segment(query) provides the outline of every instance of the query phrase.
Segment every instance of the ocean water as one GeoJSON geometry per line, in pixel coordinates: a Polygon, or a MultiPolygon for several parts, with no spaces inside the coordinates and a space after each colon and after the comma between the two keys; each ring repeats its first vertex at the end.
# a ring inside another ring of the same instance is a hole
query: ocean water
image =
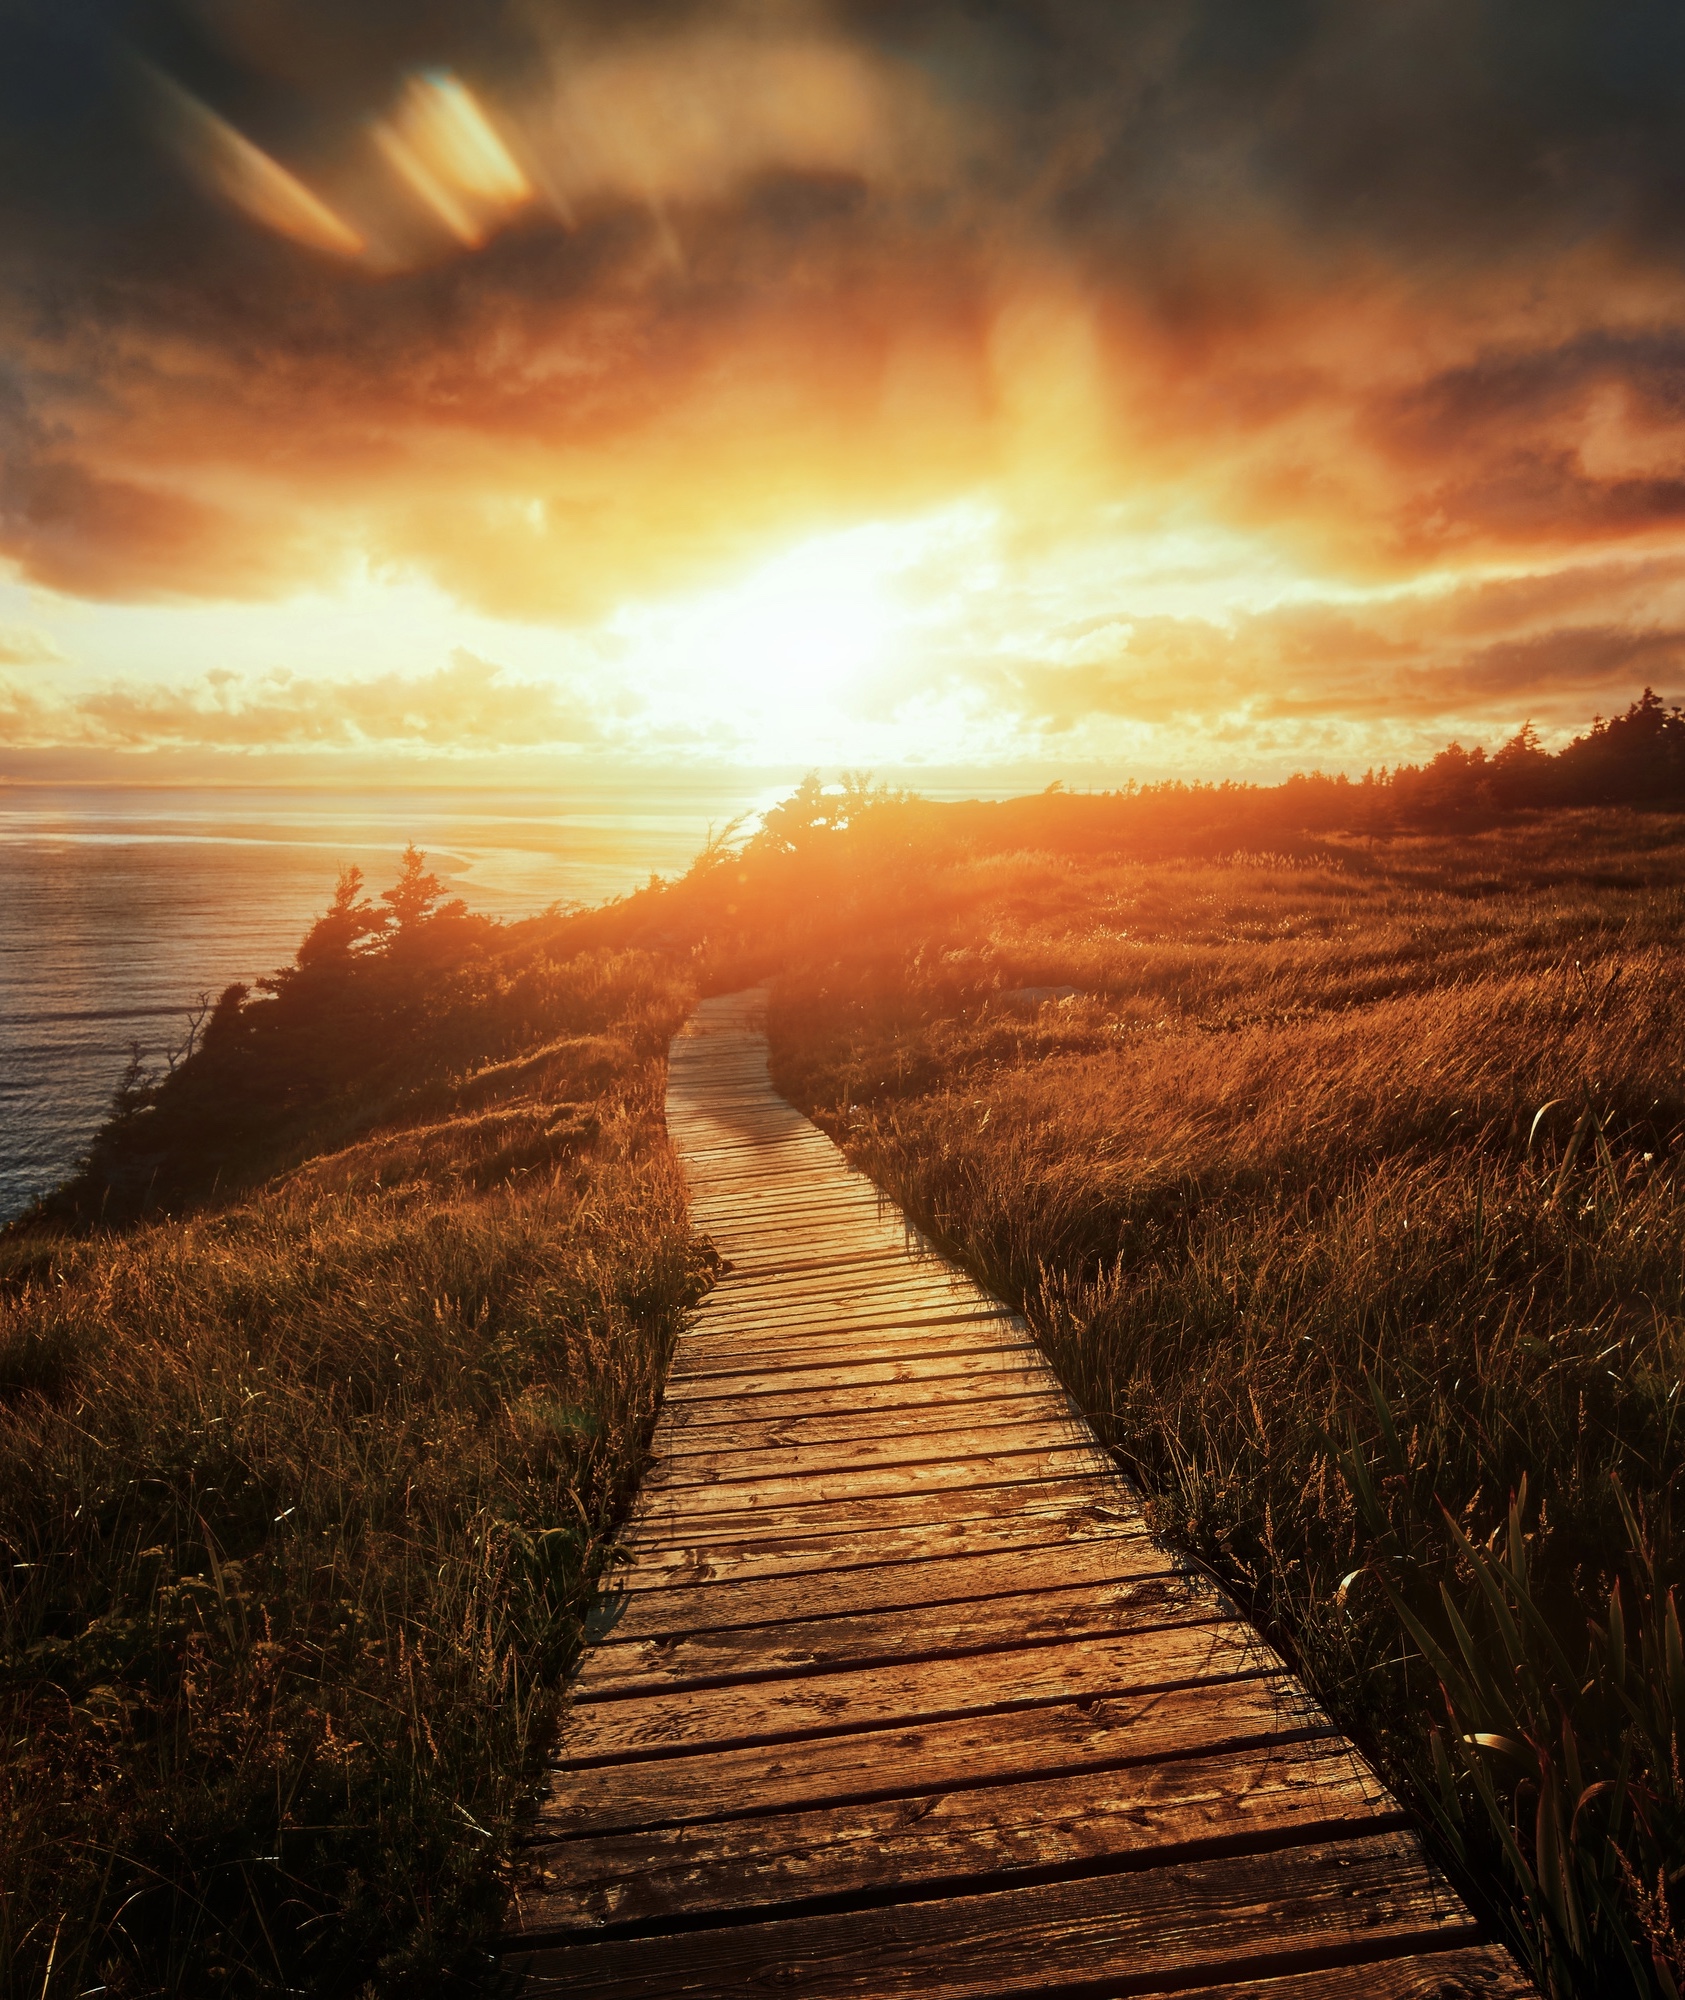
{"type": "Polygon", "coordinates": [[[409,839],[470,906],[494,916],[528,915],[559,902],[593,904],[689,864],[713,826],[763,799],[751,779],[645,786],[635,799],[609,787],[577,787],[567,796],[439,789],[350,794],[292,790],[212,791],[0,786],[0,1221],[67,1177],[105,1116],[134,1048],[150,1066],[184,1041],[194,1004],[237,979],[249,982],[289,961],[308,924],[329,902],[341,865],[359,864],[374,891],[389,885],[409,839]]]}

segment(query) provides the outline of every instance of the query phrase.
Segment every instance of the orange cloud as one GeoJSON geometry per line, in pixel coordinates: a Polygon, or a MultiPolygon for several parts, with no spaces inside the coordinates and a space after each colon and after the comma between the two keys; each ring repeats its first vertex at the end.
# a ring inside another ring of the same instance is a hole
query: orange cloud
{"type": "Polygon", "coordinates": [[[61,650],[49,636],[31,628],[18,626],[0,626],[0,666],[58,662],[63,658],[61,650]]]}
{"type": "MultiPolygon", "coordinates": [[[[1228,618],[1132,619],[1121,585],[1116,658],[1062,658],[1059,608],[1004,678],[987,662],[969,670],[1013,715],[1156,714],[1192,700],[1269,710],[1523,700],[1660,670],[1685,619],[1669,569],[1685,539],[1685,294],[1667,182],[1679,107],[1648,96],[1596,12],[1567,10],[1550,33],[1518,12],[1492,43],[1460,16],[1363,10],[1246,11],[1152,0],[1138,9],[797,8],[348,9],[320,0],[207,11],[194,95],[163,85],[172,179],[133,130],[100,123],[85,190],[66,164],[17,225],[0,396],[0,548],[26,578],[87,597],[276,596],[359,564],[429,574],[467,604],[504,617],[571,623],[709,582],[810,531],[982,496],[1027,551],[1159,523],[1244,532],[1305,588],[1228,618]],[[1489,569],[1531,572],[1532,608],[1481,581],[1489,569]],[[1343,601],[1384,581],[1411,587],[1394,605],[1343,601]]],[[[286,741],[400,729],[402,714],[275,691],[233,703],[181,691],[77,711],[90,730],[277,730],[286,741]]],[[[561,726],[506,687],[486,728],[561,726]]],[[[440,689],[437,715],[473,706],[440,689]]]]}
{"type": "Polygon", "coordinates": [[[1189,616],[1112,617],[1069,634],[1047,654],[1021,658],[994,669],[987,684],[992,701],[1055,733],[1074,731],[1099,716],[1164,726],[1224,715],[1258,722],[1326,718],[1405,732],[1508,732],[1524,717],[1558,728],[1581,727],[1594,710],[1631,697],[1646,683],[1685,690],[1685,556],[1636,563],[1601,564],[1345,605],[1297,603],[1221,621],[1189,616]]]}
{"type": "Polygon", "coordinates": [[[254,680],[215,670],[197,684],[166,686],[123,684],[56,700],[0,682],[0,743],[11,750],[68,745],[104,749],[193,749],[246,751],[416,749],[470,752],[493,750],[578,747],[598,740],[599,726],[574,689],[508,677],[498,666],[459,648],[445,668],[412,677],[392,674],[349,684],[279,672],[254,680]]]}

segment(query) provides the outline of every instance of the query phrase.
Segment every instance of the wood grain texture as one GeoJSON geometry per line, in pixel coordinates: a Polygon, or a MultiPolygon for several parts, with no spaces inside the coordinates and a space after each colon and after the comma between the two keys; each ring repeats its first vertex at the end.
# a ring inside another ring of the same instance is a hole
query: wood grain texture
{"type": "Polygon", "coordinates": [[[702,1414],[717,1419],[723,1406],[733,1420],[748,1421],[769,1415],[832,1412],[894,1405],[910,1396],[969,1394],[1042,1386],[1042,1379],[1018,1349],[995,1346],[931,1355],[802,1369],[745,1368],[727,1376],[694,1375],[669,1379],[665,1405],[670,1424],[697,1403],[715,1406],[702,1414]]]}
{"type": "MultiPolygon", "coordinates": [[[[1022,1592],[1026,1562],[1033,1545],[1017,1542],[1002,1550],[961,1555],[931,1554],[920,1559],[916,1549],[897,1551],[905,1558],[849,1568],[830,1566],[750,1579],[670,1583],[666,1589],[635,1589],[636,1571],[602,1594],[594,1634],[600,1643],[634,1643],[664,1636],[693,1641],[719,1632],[750,1627],[790,1625],[813,1619],[842,1619],[868,1612],[963,1603],[983,1604],[1022,1592]]],[[[1061,1585],[1047,1587],[1037,1598],[1094,1584],[1104,1591],[1135,1579],[1174,1575],[1161,1548],[1145,1534],[1067,1541],[1056,1523],[1050,1533],[1061,1542],[1061,1585]]]]}
{"type": "Polygon", "coordinates": [[[822,1475],[909,1472],[928,1466],[960,1468],[975,1462],[1036,1456],[1039,1463],[1065,1462],[1063,1455],[1076,1451],[1078,1465],[1100,1471],[1105,1463],[1081,1428],[1063,1414],[1056,1422],[1032,1415],[981,1425],[953,1423],[946,1427],[832,1440],[767,1441],[757,1446],[669,1455],[659,1474],[648,1482],[652,1493],[675,1494],[692,1487],[738,1487],[750,1484],[769,1497],[783,1490],[782,1481],[810,1481],[822,1475]]]}
{"type": "MultiPolygon", "coordinates": [[[[560,1980],[577,2000],[643,2000],[651,1993],[703,1996],[792,1986],[819,2000],[893,2000],[997,2000],[1000,1995],[1052,1993],[1097,1980],[1160,1984],[1168,1973],[1193,1983],[1230,1970],[1321,1955],[1418,1952],[1424,1943],[1478,1942],[1477,1926],[1406,1834],[1385,1833],[1214,1860],[1196,1860],[1023,1887],[992,1885],[980,1893],[613,1943],[585,1943],[532,1957],[528,1978],[560,1980]]],[[[1346,1990],[1354,1995],[1369,1990],[1361,1973],[1346,1990]]]]}
{"type": "Polygon", "coordinates": [[[910,1888],[1011,1876],[1213,1848],[1231,1851],[1328,1834],[1337,1827],[1374,1832],[1377,1794],[1373,1780],[1337,1740],[1231,1750],[1224,1754],[855,1805],[577,1840],[551,1840],[531,1856],[533,1885],[523,1914],[530,1929],[586,1932],[700,1911],[761,1910],[874,1890],[881,1881],[885,1855],[892,1855],[897,1883],[910,1888]]]}
{"type": "Polygon", "coordinates": [[[1429,1864],[1397,1805],[1280,1660],[1212,1584],[1153,1540],[1131,1490],[1066,1396],[1021,1320],[940,1256],[771,1086],[756,993],[703,1001],[672,1047],[667,1124],[689,1179],[694,1224],[723,1259],[720,1280],[678,1345],[648,1475],[594,1609],[539,1817],[518,1873],[504,1963],[529,1993],[640,2000],[794,1988],[818,2000],[1193,1992],[1236,2000],[1518,2000],[1528,1987],[1429,1864]]]}
{"type": "Polygon", "coordinates": [[[974,1786],[1169,1761],[1222,1747],[1289,1742],[1328,1735],[1331,1725],[1301,1689],[1284,1677],[1259,1676],[1240,1681],[1205,1683],[1109,1700],[1092,1696],[1011,1714],[1004,1723],[1000,1711],[899,1729],[789,1740],[772,1748],[722,1749],[689,1756],[602,1764],[557,1775],[540,1828],[559,1835],[713,1821],[840,1802],[921,1796],[974,1786]]]}
{"type": "Polygon", "coordinates": [[[598,1646],[584,1665],[573,1692],[576,1705],[636,1693],[653,1695],[690,1688],[960,1656],[1058,1642],[1098,1641],[1152,1625],[1212,1620],[1220,1615],[1211,1592],[1184,1576],[1164,1575],[1107,1584],[1085,1582],[1009,1596],[899,1608],[874,1608],[852,1616],[832,1616],[598,1646]]]}
{"type": "Polygon", "coordinates": [[[1066,1466],[1047,1471],[1032,1458],[975,1462],[949,1479],[918,1482],[915,1470],[877,1494],[854,1493],[840,1500],[836,1485],[817,1480],[805,1493],[789,1488],[777,1505],[700,1509],[689,1506],[689,1493],[668,1496],[658,1490],[644,1496],[633,1522],[630,1549],[709,1545],[722,1549],[736,1542],[806,1534],[834,1537],[844,1524],[859,1539],[895,1527],[963,1525],[972,1521],[1001,1520],[1085,1504],[1101,1508],[1116,1497],[1112,1480],[1066,1466]]]}
{"type": "Polygon", "coordinates": [[[572,1765],[677,1754],[702,1747],[760,1744],[1111,1696],[1143,1693],[1272,1670],[1276,1657],[1258,1636],[1237,1623],[1211,1623],[1140,1631],[1114,1637],[1013,1647],[958,1659],[923,1659],[794,1678],[770,1678],[745,1685],[632,1696],[610,1703],[575,1704],[559,1741],[557,1764],[572,1765]]]}
{"type": "Polygon", "coordinates": [[[950,1435],[958,1429],[988,1423],[1069,1425],[1073,1418],[1068,1404],[1025,1377],[1005,1385],[980,1384],[969,1394],[962,1386],[889,1401],[881,1393],[859,1392],[841,1408],[804,1409],[799,1406],[772,1414],[756,1408],[746,1418],[732,1398],[723,1409],[694,1401],[667,1412],[667,1461],[676,1468],[686,1459],[717,1451],[750,1451],[931,1434],[950,1435]]]}
{"type": "Polygon", "coordinates": [[[1089,1482],[1071,1482],[1045,1491],[1045,1504],[1031,1508],[1020,1503],[1016,1488],[980,1497],[997,1503],[999,1511],[930,1520],[862,1521],[858,1509],[820,1529],[782,1534],[774,1530],[725,1542],[641,1544],[626,1552],[632,1559],[603,1583],[598,1602],[607,1610],[629,1593],[735,1579],[747,1583],[803,1577],[818,1580],[884,1564],[1033,1550],[1055,1544],[1070,1549],[1096,1541],[1151,1546],[1154,1569],[1165,1557],[1138,1520],[1113,1514],[1089,1482]]]}
{"type": "Polygon", "coordinates": [[[902,1379],[913,1379],[920,1367],[949,1369],[966,1360],[1006,1370],[1028,1370],[1031,1362],[1016,1342],[1004,1341],[987,1324],[963,1323],[947,1328],[904,1331],[823,1346],[771,1343],[685,1352],[676,1357],[670,1393],[676,1397],[725,1394],[728,1385],[748,1391],[765,1381],[787,1390],[805,1385],[818,1388],[860,1379],[864,1372],[889,1366],[901,1371],[902,1379]]]}
{"type": "Polygon", "coordinates": [[[914,1360],[942,1353],[997,1350],[1020,1352],[1008,1323],[998,1316],[945,1314],[924,1320],[905,1319],[892,1326],[829,1329],[821,1333],[696,1342],[684,1355],[679,1381],[699,1375],[717,1376],[781,1366],[791,1369],[820,1368],[891,1358],[914,1360]]]}
{"type": "Polygon", "coordinates": [[[1357,1993],[1365,2000],[1536,2000],[1535,1989],[1520,1974],[1511,1954],[1497,1946],[1474,1946],[1388,1959],[1364,1966],[1359,1976],[1349,1969],[1313,1971],[1257,1980],[1227,1981],[1201,1990],[1201,2000],[1348,2000],[1357,1993]]]}

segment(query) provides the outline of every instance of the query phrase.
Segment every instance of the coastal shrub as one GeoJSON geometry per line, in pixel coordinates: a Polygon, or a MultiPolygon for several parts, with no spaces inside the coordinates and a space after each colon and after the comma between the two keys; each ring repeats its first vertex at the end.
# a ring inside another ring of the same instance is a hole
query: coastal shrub
{"type": "MultiPolygon", "coordinates": [[[[500,1167],[495,1144],[480,1147],[482,1178],[537,1165],[567,1147],[519,1124],[560,1097],[588,1099],[606,1085],[631,1048],[640,1059],[661,1051],[674,978],[670,955],[584,945],[578,923],[554,915],[502,926],[445,900],[440,882],[411,847],[396,885],[376,900],[365,896],[359,871],[344,871],[330,909],[309,931],[292,963],[251,989],[231,985],[202,1021],[187,1056],[159,1073],[133,1070],[79,1172],[40,1207],[44,1219],[73,1226],[118,1223],[228,1198],[289,1168],[339,1151],[371,1132],[465,1112],[470,1101],[485,1104],[489,1123],[510,1119],[509,1157],[500,1167]]],[[[455,1156],[460,1131],[432,1150],[439,1164],[455,1156]]]]}

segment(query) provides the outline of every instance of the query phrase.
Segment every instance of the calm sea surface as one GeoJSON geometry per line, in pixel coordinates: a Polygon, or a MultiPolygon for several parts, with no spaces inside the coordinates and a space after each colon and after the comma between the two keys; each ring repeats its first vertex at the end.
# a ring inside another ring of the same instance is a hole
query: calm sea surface
{"type": "Polygon", "coordinates": [[[0,787],[0,1221],[66,1177],[105,1115],[135,1043],[152,1062],[183,1041],[192,1005],[236,979],[249,982],[289,960],[311,919],[326,906],[342,864],[356,863],[377,891],[394,878],[401,849],[412,838],[471,907],[499,917],[530,914],[556,902],[594,903],[688,864],[714,825],[759,799],[752,784],[670,785],[628,804],[623,793],[561,797],[453,790],[347,795],[322,792],[0,787]]]}

